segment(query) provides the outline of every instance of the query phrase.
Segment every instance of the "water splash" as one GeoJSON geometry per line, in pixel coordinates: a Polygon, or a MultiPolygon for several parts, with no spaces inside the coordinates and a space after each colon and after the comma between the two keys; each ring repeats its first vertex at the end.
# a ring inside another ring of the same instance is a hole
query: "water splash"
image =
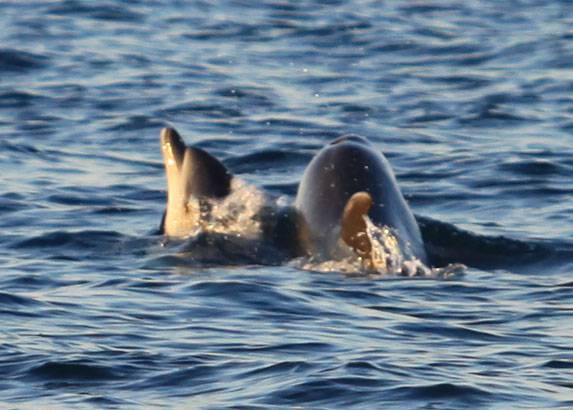
{"type": "Polygon", "coordinates": [[[452,264],[439,268],[434,268],[427,266],[412,254],[408,246],[402,249],[396,235],[390,227],[386,226],[378,227],[366,216],[364,217],[367,227],[367,235],[372,245],[371,260],[367,262],[352,252],[350,248],[340,240],[339,247],[346,248],[345,257],[335,260],[317,260],[315,256],[299,258],[291,263],[300,269],[324,272],[341,272],[349,275],[387,277],[407,277],[448,278],[462,274],[466,268],[463,264],[452,264]]]}
{"type": "Polygon", "coordinates": [[[400,272],[404,263],[405,258],[401,249],[397,238],[389,226],[376,227],[367,216],[363,216],[367,227],[366,233],[372,245],[372,249],[371,253],[373,269],[379,271],[391,274],[396,274],[400,272]]]}
{"type": "Polygon", "coordinates": [[[190,198],[187,204],[190,214],[199,216],[195,227],[188,233],[187,238],[203,234],[222,234],[254,239],[261,236],[261,210],[269,204],[270,198],[261,190],[238,178],[233,178],[231,186],[231,193],[223,200],[196,198],[190,198]]]}

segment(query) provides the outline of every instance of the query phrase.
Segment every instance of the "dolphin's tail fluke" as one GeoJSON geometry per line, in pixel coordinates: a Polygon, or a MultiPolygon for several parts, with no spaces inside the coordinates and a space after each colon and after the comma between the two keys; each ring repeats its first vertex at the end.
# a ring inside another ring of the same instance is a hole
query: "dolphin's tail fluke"
{"type": "Polygon", "coordinates": [[[366,265],[371,264],[372,243],[367,233],[367,225],[364,218],[368,213],[373,203],[371,195],[366,192],[356,192],[347,202],[343,212],[341,224],[341,237],[345,243],[355,251],[362,259],[366,265]]]}
{"type": "Polygon", "coordinates": [[[190,233],[197,224],[199,215],[194,215],[188,207],[189,199],[193,197],[200,199],[205,198],[221,199],[230,193],[232,176],[222,163],[202,149],[193,147],[187,147],[178,132],[172,128],[164,128],[161,132],[161,145],[167,181],[167,206],[162,222],[161,231],[168,236],[184,236],[190,233]]]}

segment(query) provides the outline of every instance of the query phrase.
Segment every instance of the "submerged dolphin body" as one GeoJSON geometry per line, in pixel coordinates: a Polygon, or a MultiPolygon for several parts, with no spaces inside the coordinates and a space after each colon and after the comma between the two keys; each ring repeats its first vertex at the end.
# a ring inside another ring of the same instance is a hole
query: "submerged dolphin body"
{"type": "Polygon", "coordinates": [[[369,264],[372,257],[372,241],[367,232],[367,224],[364,218],[366,214],[375,226],[388,228],[396,239],[401,252],[407,256],[427,264],[427,258],[419,227],[398,186],[390,165],[384,156],[366,140],[358,136],[348,135],[334,140],[317,153],[306,169],[298,189],[295,206],[300,217],[299,239],[307,253],[323,259],[337,259],[351,248],[369,264]]]}

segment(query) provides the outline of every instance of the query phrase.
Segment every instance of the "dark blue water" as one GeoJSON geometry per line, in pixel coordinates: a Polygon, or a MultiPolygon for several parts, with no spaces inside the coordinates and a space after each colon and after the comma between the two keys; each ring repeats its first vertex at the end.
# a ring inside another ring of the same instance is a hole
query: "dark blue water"
{"type": "Polygon", "coordinates": [[[0,1],[0,226],[0,400],[7,408],[293,408],[357,408],[444,409],[573,408],[573,4],[569,1],[273,1],[131,1],[0,1]],[[176,126],[188,141],[210,151],[243,179],[291,202],[304,167],[322,145],[347,131],[366,136],[388,156],[438,264],[461,262],[469,268],[449,278],[410,278],[307,271],[288,261],[275,264],[212,258],[206,264],[169,245],[156,233],[166,199],[158,133],[164,125],[176,126]]]}

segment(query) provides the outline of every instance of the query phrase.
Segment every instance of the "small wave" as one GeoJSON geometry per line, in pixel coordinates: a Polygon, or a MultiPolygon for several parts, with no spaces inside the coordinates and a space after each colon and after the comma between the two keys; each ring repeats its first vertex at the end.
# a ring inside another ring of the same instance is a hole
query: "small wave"
{"type": "Polygon", "coordinates": [[[11,293],[0,292],[0,306],[29,306],[40,305],[41,303],[30,297],[22,296],[11,293]]]}
{"type": "MultiPolygon", "coordinates": [[[[106,131],[139,131],[148,129],[153,130],[157,129],[165,125],[163,121],[158,120],[153,117],[142,115],[131,115],[133,116],[122,117],[120,121],[116,124],[107,128],[106,131]]],[[[115,138],[113,142],[122,144],[129,143],[137,143],[141,140],[139,136],[134,136],[130,138],[126,138],[120,134],[115,138]]]]}
{"type": "Polygon", "coordinates": [[[160,373],[143,380],[139,380],[126,386],[133,390],[139,390],[147,388],[157,388],[163,386],[171,388],[187,386],[191,386],[199,389],[206,384],[215,382],[219,375],[220,368],[226,365],[215,366],[199,363],[189,363],[182,369],[178,368],[160,373]]]}
{"type": "MultiPolygon", "coordinates": [[[[254,283],[237,280],[227,280],[225,281],[204,281],[189,287],[188,292],[193,298],[200,297],[217,298],[222,301],[216,305],[227,306],[233,306],[232,311],[242,311],[254,309],[260,314],[268,318],[305,317],[320,314],[320,309],[311,303],[307,299],[296,294],[278,289],[270,284],[254,283]],[[244,307],[237,310],[234,306],[244,307]]],[[[278,351],[299,348],[300,346],[284,344],[272,347],[278,351]]],[[[304,348],[313,349],[311,345],[306,344],[304,348]]]]}
{"type": "Polygon", "coordinates": [[[500,166],[501,171],[508,172],[518,175],[529,176],[542,176],[547,177],[557,175],[569,176],[573,174],[573,171],[558,163],[543,159],[534,159],[532,160],[526,160],[506,162],[501,165],[500,166]]]}
{"type": "Polygon", "coordinates": [[[509,108],[505,108],[493,105],[483,107],[479,108],[477,112],[461,118],[458,120],[464,125],[473,125],[482,127],[487,125],[492,126],[506,125],[507,126],[524,125],[530,122],[532,118],[523,116],[509,112],[509,108]]]}
{"type": "Polygon", "coordinates": [[[389,395],[418,400],[454,399],[461,400],[465,402],[471,402],[475,404],[489,400],[491,394],[484,390],[469,385],[448,383],[435,383],[437,384],[403,386],[392,389],[388,392],[389,395]]]}
{"type": "Polygon", "coordinates": [[[274,106],[274,100],[275,98],[272,94],[271,90],[261,88],[247,87],[226,87],[217,89],[213,93],[214,95],[231,99],[239,100],[243,103],[269,108],[274,106]]]}
{"type": "Polygon", "coordinates": [[[501,342],[506,339],[503,335],[499,335],[491,332],[487,332],[482,330],[478,330],[463,326],[456,326],[446,325],[436,322],[430,324],[412,323],[405,323],[397,327],[400,329],[409,334],[424,333],[435,336],[443,336],[449,340],[453,338],[463,340],[467,343],[469,341],[501,342]]]}
{"type": "Polygon", "coordinates": [[[286,373],[303,373],[308,371],[314,367],[313,365],[305,361],[282,361],[282,362],[265,365],[256,368],[240,375],[241,379],[245,377],[267,377],[275,375],[280,375],[286,373]]]}
{"type": "Polygon", "coordinates": [[[424,15],[429,14],[433,16],[438,14],[455,13],[467,13],[470,11],[463,4],[435,2],[427,2],[427,4],[424,2],[412,2],[414,3],[409,3],[399,6],[399,10],[408,15],[418,15],[416,14],[424,15]]]}
{"type": "Polygon", "coordinates": [[[248,41],[265,42],[273,39],[273,36],[269,35],[267,30],[268,26],[262,26],[258,24],[246,23],[241,23],[230,20],[225,20],[225,21],[212,24],[201,27],[195,32],[183,34],[186,39],[201,41],[224,41],[228,40],[239,41],[248,41]]]}
{"type": "Polygon", "coordinates": [[[314,353],[334,352],[338,349],[335,345],[327,343],[308,341],[310,342],[288,343],[284,343],[273,345],[255,345],[235,347],[229,347],[225,349],[225,352],[230,353],[243,354],[259,352],[270,352],[276,354],[291,354],[314,353]]]}
{"type": "Polygon", "coordinates": [[[0,72],[12,72],[10,73],[19,72],[17,73],[43,68],[47,66],[49,62],[49,58],[47,56],[39,54],[27,52],[20,50],[0,48],[0,72]]]}
{"type": "Polygon", "coordinates": [[[115,397],[109,397],[101,395],[91,395],[82,399],[77,402],[71,403],[73,407],[84,407],[84,405],[78,403],[87,403],[90,407],[93,406],[99,408],[107,408],[112,409],[121,408],[138,407],[142,407],[149,406],[149,403],[137,402],[133,400],[120,399],[115,397]]]}
{"type": "Polygon", "coordinates": [[[370,403],[366,407],[371,407],[372,403],[377,402],[376,397],[379,397],[383,388],[387,383],[383,380],[373,377],[353,376],[330,378],[323,378],[316,380],[311,380],[301,383],[291,385],[269,394],[267,399],[271,404],[300,406],[302,404],[309,404],[326,408],[331,406],[336,407],[342,403],[349,405],[356,405],[362,403],[370,403]]]}
{"type": "Polygon", "coordinates": [[[129,238],[115,231],[106,231],[86,230],[76,232],[56,231],[47,233],[34,237],[22,240],[11,245],[13,249],[24,249],[51,248],[66,249],[74,251],[82,251],[91,250],[106,251],[116,250],[119,246],[129,238]]]}
{"type": "Polygon", "coordinates": [[[552,360],[549,360],[541,366],[554,369],[573,369],[573,360],[563,360],[556,359],[552,360]]]}
{"type": "MultiPolygon", "coordinates": [[[[36,103],[43,102],[48,99],[46,96],[40,95],[35,93],[13,90],[0,93],[0,108],[19,109],[28,107],[36,103]]],[[[1,61],[0,63],[0,71],[1,69],[1,61]]]]}
{"type": "Polygon", "coordinates": [[[453,88],[461,90],[472,90],[484,88],[488,86],[493,82],[489,77],[472,74],[462,75],[458,74],[446,75],[439,75],[423,77],[424,81],[437,83],[450,86],[453,88]]]}
{"type": "Polygon", "coordinates": [[[293,128],[308,131],[312,130],[317,128],[317,125],[312,123],[308,121],[303,121],[298,119],[292,118],[271,117],[269,118],[264,118],[258,121],[259,124],[274,128],[293,128]]]}
{"type": "Polygon", "coordinates": [[[417,55],[440,56],[457,56],[455,55],[470,56],[482,52],[483,52],[483,48],[478,44],[468,41],[464,42],[457,42],[459,43],[452,42],[451,44],[441,45],[432,46],[428,45],[421,46],[419,50],[415,51],[417,55]]]}
{"type": "Polygon", "coordinates": [[[67,0],[52,7],[48,10],[48,14],[60,16],[78,16],[90,18],[98,20],[123,22],[132,23],[137,23],[142,22],[145,18],[144,14],[131,10],[125,3],[121,6],[111,4],[90,4],[84,3],[74,0],[67,0]]]}
{"type": "Polygon", "coordinates": [[[51,361],[34,367],[28,371],[28,376],[34,379],[38,379],[52,382],[55,381],[81,382],[90,382],[113,381],[121,378],[121,375],[116,372],[113,368],[84,362],[55,362],[51,361]]]}
{"type": "Polygon", "coordinates": [[[110,206],[114,200],[108,199],[99,198],[94,195],[80,195],[82,196],[67,194],[53,194],[55,195],[50,195],[47,199],[49,202],[62,205],[75,206],[110,206]]]}
{"type": "Polygon", "coordinates": [[[187,103],[183,103],[164,109],[161,114],[168,117],[191,116],[193,115],[213,119],[221,119],[238,118],[244,116],[242,112],[235,108],[230,108],[229,106],[222,104],[218,104],[195,102],[189,102],[187,103]]]}
{"type": "Polygon", "coordinates": [[[16,200],[4,197],[5,196],[0,196],[0,215],[19,211],[29,209],[29,204],[26,203],[26,201],[16,200]]]}
{"type": "Polygon", "coordinates": [[[40,149],[32,145],[14,141],[6,140],[0,140],[0,149],[5,152],[13,153],[13,157],[18,159],[23,158],[28,160],[32,157],[50,161],[53,163],[57,163],[61,162],[61,159],[65,152],[52,149],[40,149]]]}

